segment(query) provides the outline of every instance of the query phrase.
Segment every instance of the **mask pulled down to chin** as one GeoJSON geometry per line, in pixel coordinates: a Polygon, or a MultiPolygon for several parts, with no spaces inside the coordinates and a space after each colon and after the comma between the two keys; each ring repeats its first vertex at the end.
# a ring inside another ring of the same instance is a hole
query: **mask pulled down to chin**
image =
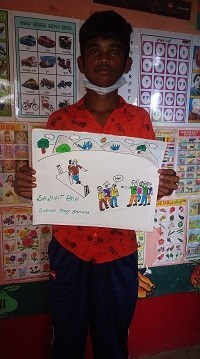
{"type": "Polygon", "coordinates": [[[86,77],[84,78],[83,82],[86,88],[89,89],[93,90],[95,92],[100,95],[105,95],[110,93],[116,90],[127,83],[124,73],[112,86],[106,87],[100,87],[96,86],[89,81],[86,77]]]}

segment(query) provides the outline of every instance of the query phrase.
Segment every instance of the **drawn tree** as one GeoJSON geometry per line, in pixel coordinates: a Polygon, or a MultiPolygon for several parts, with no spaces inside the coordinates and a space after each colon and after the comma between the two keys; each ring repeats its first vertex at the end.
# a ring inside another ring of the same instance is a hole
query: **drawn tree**
{"type": "Polygon", "coordinates": [[[50,147],[49,146],[49,140],[44,138],[41,138],[37,143],[38,148],[42,148],[41,149],[42,154],[45,154],[46,152],[46,148],[50,147]]]}

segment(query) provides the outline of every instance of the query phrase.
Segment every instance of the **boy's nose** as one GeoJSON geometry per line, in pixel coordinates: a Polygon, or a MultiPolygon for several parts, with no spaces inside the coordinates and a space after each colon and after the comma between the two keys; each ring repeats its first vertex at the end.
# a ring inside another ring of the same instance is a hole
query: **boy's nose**
{"type": "Polygon", "coordinates": [[[99,58],[99,62],[102,63],[109,63],[110,59],[108,54],[106,53],[100,53],[99,58]]]}

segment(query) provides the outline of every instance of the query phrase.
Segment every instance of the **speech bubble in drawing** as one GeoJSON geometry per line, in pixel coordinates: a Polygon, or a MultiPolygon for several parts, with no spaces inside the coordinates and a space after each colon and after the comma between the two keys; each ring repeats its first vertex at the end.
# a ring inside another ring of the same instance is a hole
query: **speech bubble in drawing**
{"type": "Polygon", "coordinates": [[[124,179],[123,175],[115,175],[113,178],[114,181],[116,182],[120,182],[124,179]]]}

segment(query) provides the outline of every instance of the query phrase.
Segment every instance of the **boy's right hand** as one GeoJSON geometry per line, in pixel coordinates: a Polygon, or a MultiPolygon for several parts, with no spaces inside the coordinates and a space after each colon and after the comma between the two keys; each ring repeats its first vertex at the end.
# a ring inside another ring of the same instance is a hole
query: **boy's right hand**
{"type": "Polygon", "coordinates": [[[36,174],[36,171],[32,168],[28,166],[25,165],[25,166],[20,167],[18,171],[16,172],[15,177],[14,183],[13,183],[16,194],[25,198],[32,199],[32,188],[34,188],[37,186],[35,182],[36,182],[36,179],[34,175],[36,174]]]}

